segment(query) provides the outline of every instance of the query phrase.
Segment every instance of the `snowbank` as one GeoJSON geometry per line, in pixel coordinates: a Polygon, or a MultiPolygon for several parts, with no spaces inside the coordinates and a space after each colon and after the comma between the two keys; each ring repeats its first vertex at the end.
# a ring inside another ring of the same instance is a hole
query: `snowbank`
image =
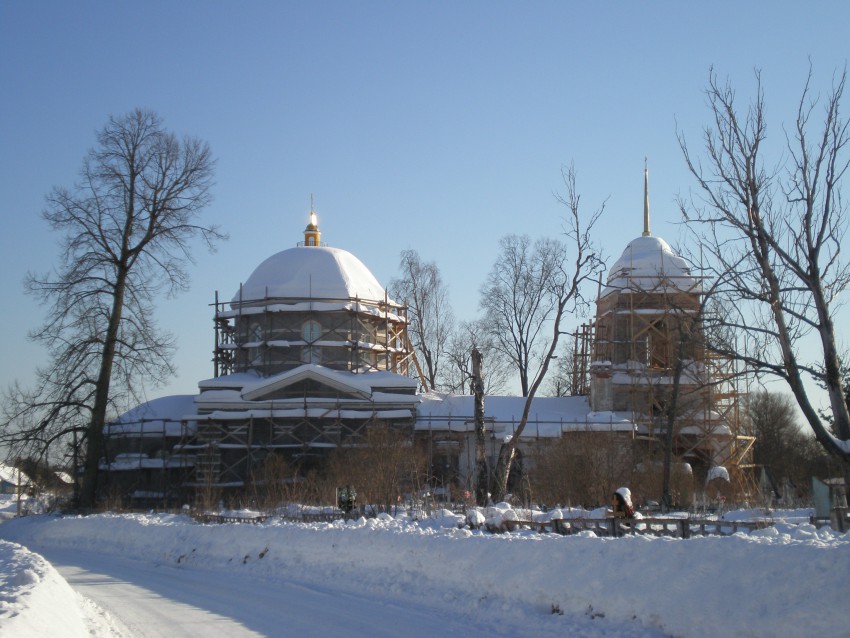
{"type": "Polygon", "coordinates": [[[34,636],[62,636],[70,638],[89,636],[84,619],[82,603],[68,584],[45,559],[18,544],[0,540],[0,620],[0,635],[13,637],[34,636]]]}
{"type": "Polygon", "coordinates": [[[305,524],[271,520],[261,524],[200,525],[188,517],[172,515],[103,515],[84,517],[29,517],[0,524],[0,536],[33,547],[75,548],[214,572],[225,578],[230,572],[253,573],[268,579],[332,580],[344,583],[354,591],[431,600],[434,604],[456,605],[460,614],[521,614],[538,623],[556,607],[565,613],[639,624],[673,635],[687,637],[832,635],[846,631],[842,614],[846,576],[850,571],[850,537],[809,525],[783,522],[750,535],[682,539],[642,537],[598,538],[591,534],[567,537],[525,531],[499,535],[455,528],[455,519],[443,517],[418,523],[388,517],[347,522],[305,524]]]}

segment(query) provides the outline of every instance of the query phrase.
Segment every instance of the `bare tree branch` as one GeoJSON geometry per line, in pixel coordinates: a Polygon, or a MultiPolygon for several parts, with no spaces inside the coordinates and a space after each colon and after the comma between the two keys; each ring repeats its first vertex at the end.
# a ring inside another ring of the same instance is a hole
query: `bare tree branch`
{"type": "Polygon", "coordinates": [[[732,312],[720,318],[719,327],[734,328],[746,346],[745,350],[723,339],[710,345],[722,353],[735,357],[757,371],[784,379],[817,439],[828,450],[850,464],[850,418],[844,398],[834,321],[835,313],[850,282],[850,265],[840,252],[847,228],[847,213],[841,193],[850,158],[847,152],[850,129],[840,110],[847,72],[840,73],[823,101],[813,96],[811,70],[803,87],[792,132],[786,134],[786,144],[775,168],[766,169],[761,148],[768,138],[761,75],[756,71],[756,96],[744,112],[740,111],[730,84],[720,82],[712,69],[706,93],[714,124],[705,130],[705,166],[692,155],[682,133],[678,138],[687,164],[698,185],[699,200],[682,203],[682,214],[712,262],[718,282],[715,295],[732,312]],[[821,420],[805,382],[810,378],[826,389],[835,426],[835,437],[821,420]],[[821,123],[814,121],[822,109],[821,123]]]}
{"type": "Polygon", "coordinates": [[[216,227],[197,223],[201,210],[210,202],[214,161],[207,144],[189,137],[181,141],[164,129],[160,118],[152,111],[136,110],[122,117],[113,117],[97,135],[97,145],[84,159],[80,182],[71,190],[57,187],[48,196],[43,216],[53,230],[61,234],[60,264],[51,274],[29,274],[25,282],[27,291],[48,305],[47,321],[29,335],[52,352],[50,364],[38,371],[38,385],[30,392],[15,386],[7,391],[3,405],[2,442],[43,452],[70,433],[78,433],[87,446],[81,505],[91,507],[95,502],[104,423],[140,394],[145,385],[160,383],[174,372],[170,361],[174,338],[158,329],[152,317],[153,302],[158,293],[174,294],[188,287],[187,263],[191,263],[190,241],[199,236],[210,249],[224,237],[216,227]]]}

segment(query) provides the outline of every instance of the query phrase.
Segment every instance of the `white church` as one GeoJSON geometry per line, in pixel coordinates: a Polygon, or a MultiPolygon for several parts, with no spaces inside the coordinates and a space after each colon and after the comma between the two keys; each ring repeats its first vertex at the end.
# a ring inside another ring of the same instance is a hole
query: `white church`
{"type": "MultiPolygon", "coordinates": [[[[107,455],[101,460],[101,485],[132,502],[154,500],[185,502],[200,488],[215,488],[221,492],[246,490],[268,457],[273,454],[304,468],[319,467],[329,450],[359,444],[370,427],[383,426],[404,434],[428,453],[428,485],[448,496],[471,488],[475,456],[474,397],[421,392],[407,335],[407,308],[388,294],[362,261],[347,251],[323,243],[315,212],[311,210],[303,241],[262,261],[229,300],[214,302],[215,345],[212,377],[198,382],[198,394],[157,398],[130,410],[105,428],[107,455]]],[[[667,428],[666,415],[673,385],[679,386],[674,452],[703,476],[743,461],[749,440],[737,431],[731,410],[712,381],[718,372],[698,338],[682,339],[699,331],[682,328],[697,315],[702,296],[701,282],[664,240],[650,233],[648,200],[645,195],[643,234],[631,242],[611,269],[597,301],[597,316],[588,333],[588,396],[535,397],[528,422],[519,440],[515,479],[521,478],[523,456],[564,436],[607,431],[623,438],[657,443],[667,428]]],[[[486,396],[487,455],[493,465],[503,442],[515,435],[525,398],[510,396],[486,396]]]]}

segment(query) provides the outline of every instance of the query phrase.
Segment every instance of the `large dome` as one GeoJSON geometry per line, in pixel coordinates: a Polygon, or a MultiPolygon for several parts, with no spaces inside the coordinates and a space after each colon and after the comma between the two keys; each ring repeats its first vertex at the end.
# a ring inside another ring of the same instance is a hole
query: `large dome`
{"type": "Polygon", "coordinates": [[[693,292],[698,292],[698,282],[691,274],[689,265],[686,260],[676,254],[664,239],[648,235],[636,238],[628,244],[622,255],[609,271],[606,288],[603,292],[603,296],[615,291],[623,291],[636,290],[649,291],[665,289],[675,289],[693,292]]]}
{"type": "MultiPolygon", "coordinates": [[[[257,267],[241,288],[241,300],[246,301],[268,298],[329,299],[359,299],[377,301],[385,299],[385,290],[370,271],[357,257],[342,249],[318,246],[299,246],[282,251],[268,258],[257,267]]],[[[232,302],[240,301],[240,294],[238,290],[232,302]]]]}

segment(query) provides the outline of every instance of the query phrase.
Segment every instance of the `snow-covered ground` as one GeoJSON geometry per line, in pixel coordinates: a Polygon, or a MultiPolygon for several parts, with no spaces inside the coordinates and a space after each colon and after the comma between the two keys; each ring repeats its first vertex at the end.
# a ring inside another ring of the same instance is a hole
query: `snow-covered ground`
{"type": "Polygon", "coordinates": [[[598,538],[589,533],[569,537],[525,531],[498,535],[457,527],[458,520],[449,515],[418,522],[383,517],[345,522],[305,524],[271,520],[261,524],[202,525],[183,515],[28,516],[0,523],[0,635],[14,637],[47,636],[307,635],[312,636],[556,635],[660,637],[850,635],[844,611],[850,562],[850,537],[807,524],[808,511],[777,512],[775,526],[746,535],[682,539],[640,537],[598,538]]]}

